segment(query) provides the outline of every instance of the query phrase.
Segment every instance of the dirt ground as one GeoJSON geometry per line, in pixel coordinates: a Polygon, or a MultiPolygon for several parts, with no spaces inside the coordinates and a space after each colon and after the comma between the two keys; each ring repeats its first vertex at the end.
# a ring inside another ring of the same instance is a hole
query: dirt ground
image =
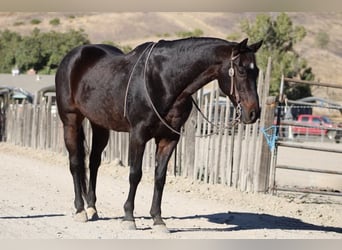
{"type": "MultiPolygon", "coordinates": [[[[301,167],[305,169],[315,169],[342,172],[342,154],[340,153],[317,151],[296,148],[284,147],[278,147],[278,152],[277,165],[283,165],[295,167],[301,167]]],[[[304,171],[297,171],[281,169],[277,169],[276,174],[276,181],[279,186],[296,186],[302,188],[311,188],[316,190],[342,191],[342,175],[335,174],[319,173],[304,171]]],[[[322,147],[323,148],[338,150],[342,151],[342,144],[333,142],[328,140],[321,142],[316,140],[316,141],[305,141],[291,142],[294,144],[300,146],[322,147]]],[[[342,197],[340,199],[342,202],[342,197]]]]}
{"type": "Polygon", "coordinates": [[[98,178],[97,204],[100,220],[84,223],[76,222],[72,219],[74,210],[73,205],[73,188],[66,157],[49,152],[17,147],[4,143],[0,143],[0,239],[165,239],[249,239],[254,238],[265,239],[277,239],[281,238],[294,239],[342,239],[342,199],[338,197],[327,197],[311,195],[304,195],[284,194],[278,195],[242,193],[230,188],[221,185],[213,186],[200,184],[191,180],[178,177],[168,176],[162,205],[163,215],[170,231],[168,234],[155,231],[152,226],[152,221],[149,214],[153,188],[152,174],[145,171],[137,192],[135,213],[138,230],[134,231],[123,230],[121,223],[123,214],[123,204],[126,198],[128,189],[128,168],[108,163],[101,166],[98,178]]]}

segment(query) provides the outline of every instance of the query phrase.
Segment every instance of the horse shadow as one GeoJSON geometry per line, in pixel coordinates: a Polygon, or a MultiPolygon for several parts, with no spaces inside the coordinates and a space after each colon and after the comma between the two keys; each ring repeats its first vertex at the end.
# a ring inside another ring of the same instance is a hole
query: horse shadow
{"type": "Polygon", "coordinates": [[[237,231],[246,230],[269,229],[292,230],[298,230],[319,231],[341,233],[342,235],[342,228],[340,227],[325,226],[317,225],[305,222],[299,219],[283,216],[278,216],[267,214],[263,214],[243,212],[229,212],[225,213],[220,213],[203,215],[199,215],[180,217],[170,217],[164,219],[178,219],[182,220],[195,219],[207,219],[209,222],[221,225],[227,225],[227,227],[213,228],[201,228],[203,227],[193,228],[170,229],[171,233],[181,232],[202,231],[237,231]]]}
{"type": "MultiPolygon", "coordinates": [[[[299,219],[283,216],[278,216],[267,214],[250,213],[246,212],[229,212],[225,213],[219,213],[202,215],[198,215],[178,217],[174,216],[170,217],[166,217],[163,219],[170,220],[174,219],[183,220],[191,220],[206,219],[208,222],[220,225],[227,225],[227,227],[222,227],[214,228],[216,227],[205,228],[201,227],[181,228],[169,228],[171,233],[183,232],[206,231],[221,231],[223,232],[247,230],[268,229],[293,230],[319,231],[328,232],[333,232],[342,234],[342,228],[340,227],[325,226],[317,225],[305,222],[299,219]]],[[[46,217],[62,217],[66,214],[44,214],[42,215],[12,216],[0,216],[0,220],[13,219],[34,219],[46,217]]],[[[109,220],[122,220],[124,217],[103,217],[98,219],[105,221],[109,220]]],[[[135,219],[143,219],[147,220],[151,219],[150,217],[140,216],[135,219]]],[[[141,228],[141,230],[148,230],[152,228],[147,227],[145,228],[141,228]]]]}
{"type": "Polygon", "coordinates": [[[38,215],[33,215],[17,216],[0,216],[0,220],[6,220],[23,219],[34,219],[43,218],[58,217],[67,216],[64,214],[36,214],[38,215]]]}

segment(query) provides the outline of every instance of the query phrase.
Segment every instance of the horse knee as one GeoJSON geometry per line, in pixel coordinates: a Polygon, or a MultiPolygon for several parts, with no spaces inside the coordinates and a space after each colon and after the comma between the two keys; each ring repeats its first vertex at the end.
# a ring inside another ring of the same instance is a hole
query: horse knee
{"type": "Polygon", "coordinates": [[[69,168],[71,173],[73,174],[75,173],[79,173],[81,168],[84,167],[83,160],[78,158],[79,157],[70,157],[69,162],[69,168]]]}
{"type": "Polygon", "coordinates": [[[129,180],[130,184],[137,185],[140,181],[142,177],[142,170],[140,169],[131,169],[130,172],[129,176],[129,180]]]}
{"type": "Polygon", "coordinates": [[[79,164],[71,163],[70,161],[69,167],[70,173],[73,175],[78,173],[79,171],[79,164]]]}

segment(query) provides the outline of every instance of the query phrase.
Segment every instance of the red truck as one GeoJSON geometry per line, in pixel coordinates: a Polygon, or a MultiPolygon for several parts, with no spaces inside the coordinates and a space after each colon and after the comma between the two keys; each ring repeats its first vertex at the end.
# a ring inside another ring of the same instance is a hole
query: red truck
{"type": "Polygon", "coordinates": [[[298,126],[294,126],[292,127],[292,131],[293,135],[326,135],[329,139],[334,140],[336,136],[336,130],[331,130],[332,128],[336,128],[336,127],[328,117],[324,116],[314,115],[302,114],[298,116],[297,121],[298,126]]]}

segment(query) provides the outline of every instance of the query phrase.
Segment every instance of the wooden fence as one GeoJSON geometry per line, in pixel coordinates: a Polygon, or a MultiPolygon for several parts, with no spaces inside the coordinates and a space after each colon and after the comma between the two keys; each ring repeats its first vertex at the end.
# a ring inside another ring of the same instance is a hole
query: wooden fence
{"type": "MultiPolygon", "coordinates": [[[[224,124],[228,123],[230,119],[235,118],[231,102],[225,97],[220,97],[217,82],[212,82],[210,91],[206,93],[201,89],[197,94],[197,102],[201,109],[209,119],[219,127],[213,126],[204,120],[197,110],[193,109],[189,119],[184,127],[184,133],[170,161],[167,172],[176,176],[182,176],[205,183],[222,184],[233,187],[243,191],[256,192],[266,192],[269,185],[269,170],[271,154],[259,127],[266,127],[272,124],[273,118],[274,103],[267,103],[267,96],[269,87],[270,61],[265,76],[260,72],[258,91],[262,108],[261,118],[257,123],[250,125],[239,124],[238,126],[224,129],[224,124]]],[[[22,104],[10,105],[7,111],[6,141],[13,144],[28,147],[51,150],[60,153],[67,154],[64,146],[62,125],[58,115],[56,106],[51,103],[52,98],[48,98],[47,102],[35,105],[29,104],[22,104]]],[[[127,167],[128,151],[128,134],[111,131],[109,143],[103,153],[103,161],[108,162],[118,159],[127,167]]],[[[143,163],[144,172],[154,169],[155,157],[155,144],[153,140],[147,142],[143,163]]],[[[84,128],[87,140],[87,145],[91,145],[91,130],[89,122],[85,121],[84,128]]]]}

